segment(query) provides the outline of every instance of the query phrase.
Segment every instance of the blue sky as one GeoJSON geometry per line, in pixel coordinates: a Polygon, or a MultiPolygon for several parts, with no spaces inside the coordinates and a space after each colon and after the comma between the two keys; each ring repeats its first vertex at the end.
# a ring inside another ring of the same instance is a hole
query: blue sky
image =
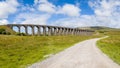
{"type": "Polygon", "coordinates": [[[46,25],[50,25],[72,27],[76,27],[93,26],[105,26],[109,27],[120,28],[120,0],[0,0],[0,8],[1,12],[0,13],[0,24],[35,24],[46,25]]]}
{"type": "MultiPolygon", "coordinates": [[[[48,0],[49,2],[57,6],[62,6],[68,3],[69,4],[73,4],[74,5],[78,3],[79,3],[79,6],[78,7],[82,9],[81,13],[84,14],[94,14],[94,12],[90,7],[88,4],[88,1],[90,0],[48,0]],[[88,11],[89,11],[89,12],[88,13],[88,11]]],[[[21,4],[26,6],[27,5],[34,5],[34,0],[18,0],[19,4],[20,2],[21,4]]]]}

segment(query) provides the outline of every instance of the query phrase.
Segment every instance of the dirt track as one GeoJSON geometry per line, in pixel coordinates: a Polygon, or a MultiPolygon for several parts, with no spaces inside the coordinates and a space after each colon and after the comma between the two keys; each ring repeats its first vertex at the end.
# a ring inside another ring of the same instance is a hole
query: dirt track
{"type": "Polygon", "coordinates": [[[104,54],[98,49],[96,45],[96,41],[100,39],[97,38],[96,39],[92,39],[84,41],[74,45],[74,46],[71,47],[53,56],[52,56],[49,58],[43,61],[44,62],[36,63],[27,68],[120,68],[120,66],[115,63],[104,54]]]}

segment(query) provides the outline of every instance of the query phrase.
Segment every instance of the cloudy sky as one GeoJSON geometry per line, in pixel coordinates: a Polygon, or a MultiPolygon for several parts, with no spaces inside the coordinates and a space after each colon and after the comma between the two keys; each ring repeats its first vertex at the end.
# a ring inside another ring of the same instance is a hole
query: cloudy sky
{"type": "Polygon", "coordinates": [[[5,24],[32,24],[49,25],[62,26],[71,27],[75,27],[92,26],[105,26],[117,28],[120,28],[120,0],[0,0],[0,25],[5,24]]]}

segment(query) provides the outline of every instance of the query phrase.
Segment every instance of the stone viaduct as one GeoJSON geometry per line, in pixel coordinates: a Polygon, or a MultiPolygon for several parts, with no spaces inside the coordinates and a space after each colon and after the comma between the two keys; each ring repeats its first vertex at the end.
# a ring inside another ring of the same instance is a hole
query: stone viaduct
{"type": "Polygon", "coordinates": [[[44,25],[40,25],[26,24],[7,24],[7,26],[13,30],[14,30],[13,27],[17,27],[19,33],[21,33],[22,29],[21,31],[21,27],[24,27],[25,34],[29,35],[28,31],[28,27],[32,29],[31,30],[32,35],[39,35],[48,36],[46,35],[51,36],[58,35],[56,36],[63,35],[89,35],[93,34],[94,31],[90,30],[81,29],[73,28],[64,27],[56,26],[52,26],[44,25]],[[37,31],[37,33],[34,32],[37,31]],[[36,28],[38,29],[35,29],[36,28]]]}

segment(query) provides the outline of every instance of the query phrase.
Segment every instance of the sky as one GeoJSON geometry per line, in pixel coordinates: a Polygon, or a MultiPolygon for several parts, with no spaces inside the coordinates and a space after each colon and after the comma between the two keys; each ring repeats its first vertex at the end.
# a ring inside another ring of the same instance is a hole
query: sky
{"type": "Polygon", "coordinates": [[[120,28],[120,0],[0,0],[0,25],[9,24],[30,24],[47,25],[71,27],[79,27],[96,26],[105,26],[115,28],[120,28]]]}

